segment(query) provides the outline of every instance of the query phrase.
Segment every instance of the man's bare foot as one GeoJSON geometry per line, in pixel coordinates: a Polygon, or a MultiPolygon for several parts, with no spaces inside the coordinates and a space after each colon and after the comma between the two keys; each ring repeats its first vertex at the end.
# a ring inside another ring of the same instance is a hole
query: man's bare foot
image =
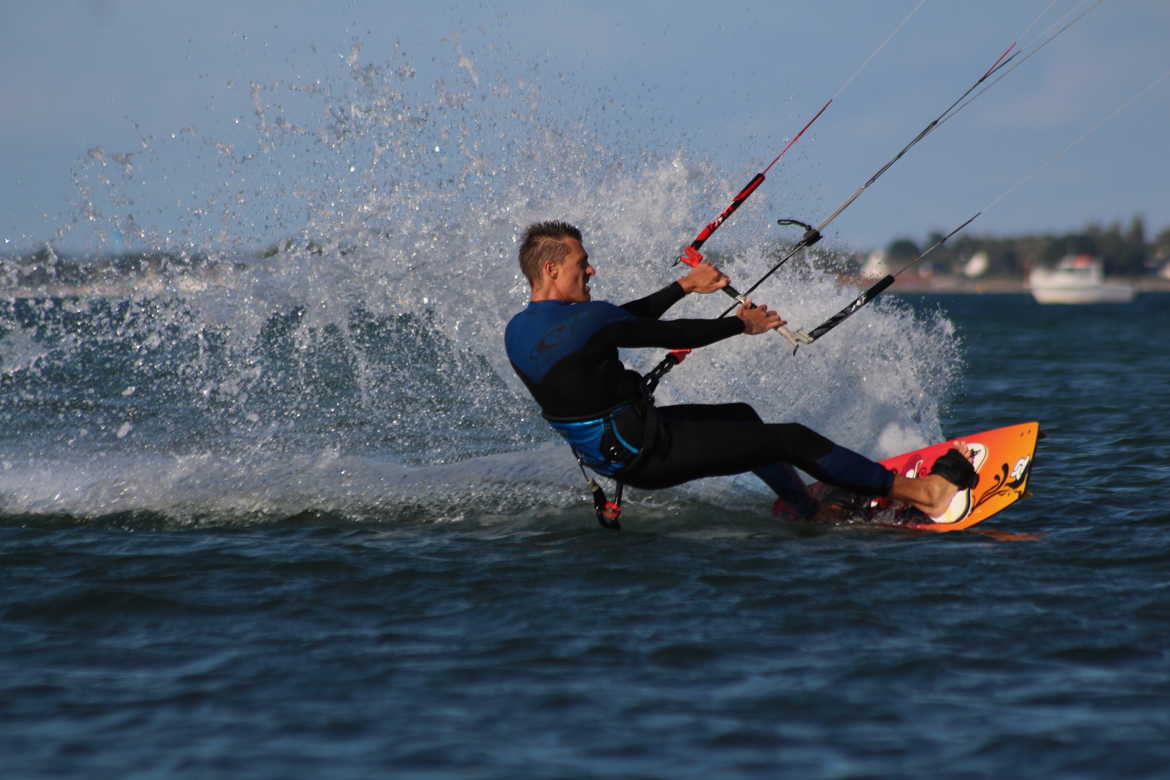
{"type": "MultiPolygon", "coordinates": [[[[931,517],[938,517],[946,512],[959,489],[956,485],[940,475],[931,474],[926,476],[914,479],[896,476],[890,497],[907,503],[931,517]]],[[[964,442],[958,440],[953,447],[969,461],[973,459],[973,450],[964,442]]]]}

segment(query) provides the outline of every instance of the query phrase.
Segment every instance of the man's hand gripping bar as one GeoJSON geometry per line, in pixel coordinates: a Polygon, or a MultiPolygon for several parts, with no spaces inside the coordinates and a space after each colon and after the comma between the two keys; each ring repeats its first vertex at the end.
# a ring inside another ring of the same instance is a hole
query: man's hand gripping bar
{"type": "MultiPolygon", "coordinates": [[[[813,339],[801,330],[794,331],[783,325],[775,329],[794,346],[794,351],[802,344],[812,343],[813,339]]],[[[703,255],[691,246],[687,246],[683,253],[677,260],[691,267],[696,267],[704,260],[703,255]]],[[[745,306],[749,305],[747,299],[732,286],[729,284],[721,290],[729,296],[745,306]]],[[[685,358],[685,354],[680,357],[676,356],[678,362],[685,358]]]]}

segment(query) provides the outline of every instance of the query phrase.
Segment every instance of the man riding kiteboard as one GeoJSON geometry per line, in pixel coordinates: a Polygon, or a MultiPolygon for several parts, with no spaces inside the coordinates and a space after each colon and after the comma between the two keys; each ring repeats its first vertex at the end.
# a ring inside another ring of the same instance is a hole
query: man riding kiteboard
{"type": "Polygon", "coordinates": [[[531,303],[508,322],[504,339],[511,364],[541,408],[546,420],[567,440],[580,462],[594,471],[637,488],[660,489],[704,477],[753,472],[800,514],[811,519],[819,509],[792,466],[823,482],[866,496],[884,496],[913,506],[929,516],[942,515],[954,496],[975,474],[965,454],[954,449],[936,463],[931,475],[914,479],[898,476],[875,462],[838,445],[799,423],[764,423],[752,407],[744,403],[654,406],[640,374],[622,366],[617,349],[634,347],[697,348],[740,334],[758,335],[786,324],[777,312],[748,302],[727,318],[661,320],[661,316],[688,293],[708,294],[727,286],[729,279],[709,263],[701,262],[681,278],[653,294],[620,306],[590,299],[589,279],[595,274],[577,227],[553,220],[528,226],[519,251],[520,266],[531,286],[531,303]]]}

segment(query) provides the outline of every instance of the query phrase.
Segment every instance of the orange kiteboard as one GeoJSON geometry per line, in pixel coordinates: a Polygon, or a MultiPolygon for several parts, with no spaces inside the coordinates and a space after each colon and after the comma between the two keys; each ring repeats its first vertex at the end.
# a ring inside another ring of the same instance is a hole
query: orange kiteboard
{"type": "MultiPolygon", "coordinates": [[[[976,487],[958,491],[946,512],[937,517],[929,517],[916,509],[885,499],[868,499],[838,488],[818,483],[811,485],[808,490],[817,500],[832,504],[838,510],[825,513],[827,522],[838,524],[859,524],[902,528],[933,532],[943,532],[967,529],[993,516],[1024,496],[1039,434],[1039,423],[1029,422],[960,437],[881,460],[881,464],[900,475],[912,478],[929,474],[932,464],[959,441],[965,441],[972,451],[972,461],[979,478],[976,487]]],[[[781,500],[777,500],[773,513],[779,517],[794,518],[796,514],[781,500]]]]}

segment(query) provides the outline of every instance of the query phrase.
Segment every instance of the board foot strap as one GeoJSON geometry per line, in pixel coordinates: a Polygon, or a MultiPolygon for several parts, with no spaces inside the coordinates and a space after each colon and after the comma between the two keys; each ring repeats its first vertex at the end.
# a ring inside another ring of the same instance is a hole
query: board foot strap
{"type": "Polygon", "coordinates": [[[979,477],[971,462],[957,450],[951,449],[937,459],[931,468],[931,473],[939,475],[956,486],[960,489],[973,489],[978,485],[979,477]]]}

